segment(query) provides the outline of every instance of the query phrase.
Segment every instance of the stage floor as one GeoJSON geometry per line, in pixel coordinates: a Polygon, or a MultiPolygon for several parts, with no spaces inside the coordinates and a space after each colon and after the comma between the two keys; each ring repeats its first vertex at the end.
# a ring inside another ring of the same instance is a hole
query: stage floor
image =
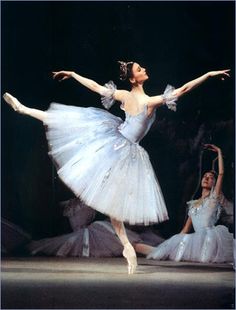
{"type": "Polygon", "coordinates": [[[126,264],[124,258],[76,258],[18,257],[16,258],[2,258],[2,281],[1,290],[2,309],[234,309],[234,271],[231,265],[221,264],[181,263],[173,262],[163,262],[138,258],[139,265],[135,275],[126,275],[126,264]]]}

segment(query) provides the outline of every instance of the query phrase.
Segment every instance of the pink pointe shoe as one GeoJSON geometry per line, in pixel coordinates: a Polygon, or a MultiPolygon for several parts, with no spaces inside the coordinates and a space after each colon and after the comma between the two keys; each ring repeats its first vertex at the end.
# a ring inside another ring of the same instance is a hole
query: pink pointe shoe
{"type": "Polygon", "coordinates": [[[134,249],[130,243],[126,243],[124,246],[123,255],[126,259],[128,263],[128,274],[133,274],[135,272],[137,265],[137,259],[136,254],[134,249]]]}
{"type": "Polygon", "coordinates": [[[17,99],[17,98],[14,97],[10,94],[6,92],[3,96],[4,100],[17,112],[23,114],[25,114],[24,107],[17,99]]]}

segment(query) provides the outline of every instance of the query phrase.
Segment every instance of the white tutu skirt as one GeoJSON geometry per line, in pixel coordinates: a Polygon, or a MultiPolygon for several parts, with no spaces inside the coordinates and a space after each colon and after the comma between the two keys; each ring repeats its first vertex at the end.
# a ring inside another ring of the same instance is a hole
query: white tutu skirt
{"type": "MultiPolygon", "coordinates": [[[[68,256],[83,257],[116,257],[122,255],[123,247],[120,241],[116,235],[110,223],[105,221],[99,221],[93,223],[86,228],[81,228],[74,232],[60,236],[51,238],[47,238],[36,241],[32,241],[28,246],[28,249],[33,256],[38,253],[45,254],[49,256],[60,256],[64,257],[68,256]]],[[[127,230],[127,234],[129,239],[131,243],[142,242],[138,235],[134,232],[127,230]]]]}
{"type": "Polygon", "coordinates": [[[45,122],[47,129],[46,133],[49,145],[49,153],[52,157],[56,165],[58,174],[64,183],[79,197],[88,205],[102,213],[122,221],[132,224],[147,224],[163,221],[168,219],[167,211],[160,187],[156,178],[147,153],[139,144],[130,142],[119,132],[118,127],[123,121],[119,118],[104,110],[96,108],[87,108],[68,106],[52,103],[49,108],[45,122]]]}
{"type": "Polygon", "coordinates": [[[161,244],[150,253],[147,257],[149,259],[165,260],[182,261],[205,262],[219,263],[228,262],[233,262],[233,234],[229,233],[228,229],[224,225],[219,225],[208,228],[203,229],[191,234],[179,234],[175,235],[161,244]]]}

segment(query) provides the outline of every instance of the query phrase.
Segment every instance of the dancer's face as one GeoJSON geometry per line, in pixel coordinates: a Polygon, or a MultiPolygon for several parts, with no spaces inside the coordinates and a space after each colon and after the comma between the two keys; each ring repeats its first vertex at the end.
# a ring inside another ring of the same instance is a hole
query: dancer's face
{"type": "Polygon", "coordinates": [[[216,179],[215,178],[214,174],[211,172],[206,172],[203,176],[201,183],[202,188],[209,189],[211,189],[215,184],[216,179]]]}
{"type": "Polygon", "coordinates": [[[131,84],[138,83],[142,83],[148,79],[149,78],[146,72],[146,69],[142,67],[137,63],[134,63],[132,67],[132,78],[130,78],[130,80],[131,84]]]}

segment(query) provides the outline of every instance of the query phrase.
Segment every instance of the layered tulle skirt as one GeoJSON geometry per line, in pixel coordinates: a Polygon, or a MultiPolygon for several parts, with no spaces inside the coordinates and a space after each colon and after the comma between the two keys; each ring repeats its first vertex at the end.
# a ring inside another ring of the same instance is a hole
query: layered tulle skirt
{"type": "Polygon", "coordinates": [[[233,234],[229,233],[228,229],[222,225],[204,228],[194,233],[190,234],[178,234],[165,241],[153,250],[147,257],[149,259],[165,260],[182,261],[205,262],[219,263],[228,262],[233,262],[233,234]]]}
{"type": "Polygon", "coordinates": [[[122,221],[128,222],[131,224],[147,224],[163,221],[168,219],[167,211],[160,187],[154,172],[147,153],[138,143],[133,143],[120,134],[119,126],[124,122],[119,118],[104,110],[96,108],[87,108],[68,106],[52,103],[49,108],[45,122],[47,129],[46,133],[49,145],[49,153],[53,159],[57,168],[58,175],[69,188],[88,205],[102,213],[122,221]]]}

